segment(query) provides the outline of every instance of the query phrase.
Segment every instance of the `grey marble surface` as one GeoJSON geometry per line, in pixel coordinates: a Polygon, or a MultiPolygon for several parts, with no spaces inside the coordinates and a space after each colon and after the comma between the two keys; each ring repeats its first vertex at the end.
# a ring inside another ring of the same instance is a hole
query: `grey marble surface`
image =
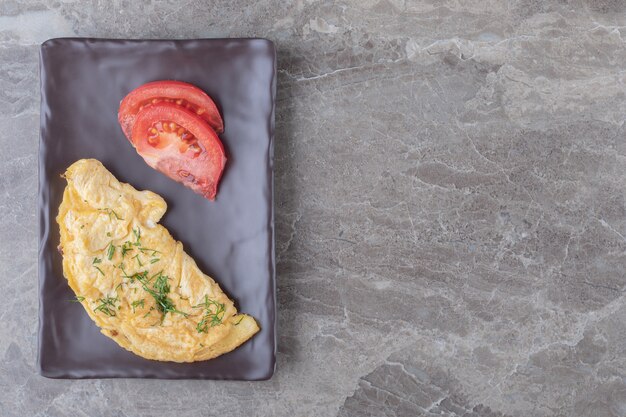
{"type": "Polygon", "coordinates": [[[502,1],[402,0],[284,1],[100,1],[0,0],[0,258],[2,306],[0,313],[0,416],[7,416],[336,416],[626,416],[626,127],[626,4],[620,0],[502,1]],[[35,371],[37,314],[37,237],[38,43],[59,36],[170,38],[262,36],[276,41],[279,57],[276,153],[276,201],[279,334],[278,370],[272,380],[260,383],[200,381],[114,380],[63,381],[41,378],[35,371]]]}

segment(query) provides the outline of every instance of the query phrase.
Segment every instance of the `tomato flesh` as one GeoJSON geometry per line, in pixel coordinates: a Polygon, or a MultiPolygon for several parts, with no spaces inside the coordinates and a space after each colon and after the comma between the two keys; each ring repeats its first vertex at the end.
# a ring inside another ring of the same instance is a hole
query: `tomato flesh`
{"type": "Polygon", "coordinates": [[[217,192],[217,187],[226,163],[226,158],[223,146],[213,129],[209,126],[193,112],[173,103],[163,102],[145,107],[137,113],[131,133],[132,143],[148,165],[210,200],[214,200],[217,192]]]}
{"type": "Polygon", "coordinates": [[[147,83],[133,90],[121,101],[118,113],[118,120],[127,138],[132,141],[132,129],[139,112],[147,107],[162,103],[169,103],[190,111],[203,120],[219,134],[223,132],[223,122],[215,103],[205,92],[191,84],[178,81],[156,81],[147,83]]]}

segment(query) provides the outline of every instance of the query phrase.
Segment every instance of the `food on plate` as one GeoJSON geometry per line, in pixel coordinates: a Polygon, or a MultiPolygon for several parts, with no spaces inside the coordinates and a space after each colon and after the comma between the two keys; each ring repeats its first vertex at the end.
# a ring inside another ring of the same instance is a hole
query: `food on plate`
{"type": "Polygon", "coordinates": [[[126,349],[144,358],[160,361],[191,362],[211,359],[236,348],[260,330],[252,316],[238,313],[233,303],[214,280],[202,273],[192,258],[184,252],[182,244],[174,239],[158,222],[166,211],[166,203],[160,196],[150,191],[138,191],[129,184],[121,183],[96,159],[83,159],[72,164],[64,174],[67,182],[57,219],[60,229],[60,250],[63,256],[63,268],[64,274],[77,299],[104,334],[126,349]]]}
{"type": "Polygon", "coordinates": [[[160,103],[168,102],[189,110],[197,115],[208,124],[219,134],[223,132],[223,122],[215,103],[204,91],[193,85],[185,82],[165,80],[146,83],[131,91],[121,102],[118,114],[118,119],[125,134],[129,140],[136,115],[143,108],[160,103]]]}
{"type": "Polygon", "coordinates": [[[215,131],[221,132],[223,128],[221,118],[212,100],[198,88],[190,84],[174,81],[159,81],[146,84],[132,91],[122,100],[118,115],[122,129],[132,144],[148,165],[210,200],[214,200],[217,193],[217,187],[226,163],[226,158],[223,146],[215,131]]]}
{"type": "Polygon", "coordinates": [[[145,108],[139,112],[132,130],[133,143],[137,151],[144,159],[148,165],[210,200],[214,200],[217,192],[217,187],[226,163],[226,158],[222,143],[211,128],[189,111],[169,103],[165,103],[145,108]]]}

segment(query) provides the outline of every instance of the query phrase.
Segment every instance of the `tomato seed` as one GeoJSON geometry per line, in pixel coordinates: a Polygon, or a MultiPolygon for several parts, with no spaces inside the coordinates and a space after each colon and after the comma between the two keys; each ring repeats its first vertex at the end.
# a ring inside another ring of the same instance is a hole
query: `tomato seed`
{"type": "Polygon", "coordinates": [[[182,105],[183,101],[182,99],[178,99],[177,101],[176,99],[176,104],[178,105],[182,105]]]}

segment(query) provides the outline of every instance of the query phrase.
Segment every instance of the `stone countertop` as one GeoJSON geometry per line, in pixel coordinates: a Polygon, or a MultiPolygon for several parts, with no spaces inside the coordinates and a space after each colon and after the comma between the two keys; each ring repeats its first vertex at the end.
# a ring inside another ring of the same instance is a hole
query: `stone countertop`
{"type": "Polygon", "coordinates": [[[0,416],[50,416],[268,416],[626,416],[626,130],[626,5],[620,0],[519,1],[349,0],[333,2],[220,0],[208,5],[201,1],[0,1],[0,190],[1,198],[0,289],[5,301],[0,316],[0,416]],[[38,376],[35,369],[38,306],[36,261],[38,241],[36,208],[39,108],[38,45],[47,38],[65,36],[132,38],[264,37],[276,41],[279,63],[275,156],[279,338],[277,373],[267,382],[119,380],[50,380],[38,376]]]}

